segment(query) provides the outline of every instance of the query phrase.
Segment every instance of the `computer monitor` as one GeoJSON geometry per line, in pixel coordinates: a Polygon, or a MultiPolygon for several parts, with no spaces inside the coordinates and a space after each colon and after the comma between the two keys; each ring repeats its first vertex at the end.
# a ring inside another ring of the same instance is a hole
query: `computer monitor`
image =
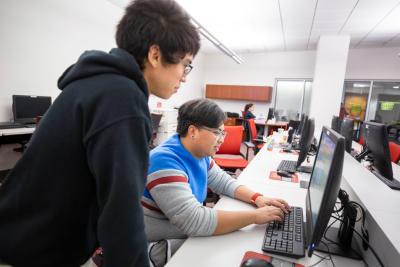
{"type": "MultiPolygon", "coordinates": [[[[346,118],[342,121],[340,129],[340,134],[345,138],[346,146],[346,150],[349,154],[351,151],[352,143],[354,131],[354,120],[352,119],[346,118]]],[[[336,131],[335,128],[334,130],[336,131]]]]}
{"type": "Polygon", "coordinates": [[[51,96],[41,96],[19,95],[12,95],[12,107],[14,120],[15,122],[28,124],[31,123],[35,123],[35,119],[39,116],[43,116],[50,106],[51,104],[51,96]]]}
{"type": "Polygon", "coordinates": [[[366,147],[372,157],[373,161],[372,166],[372,172],[381,180],[387,185],[393,189],[400,190],[400,182],[399,182],[393,178],[393,173],[390,156],[390,152],[388,142],[386,125],[379,123],[369,122],[365,122],[365,129],[366,147]]]}
{"type": "Polygon", "coordinates": [[[338,196],[341,182],[343,164],[345,147],[345,140],[341,135],[323,126],[320,138],[319,146],[314,164],[306,197],[306,224],[308,256],[311,257],[314,251],[317,247],[323,237],[326,228],[329,221],[338,196]]]}
{"type": "Polygon", "coordinates": [[[341,121],[339,117],[334,115],[332,118],[331,124],[331,128],[338,133],[340,133],[341,125],[341,121]]]}
{"type": "Polygon", "coordinates": [[[290,144],[292,142],[294,133],[296,132],[299,126],[300,122],[299,120],[290,120],[288,124],[288,141],[286,141],[290,144]]]}
{"type": "Polygon", "coordinates": [[[302,114],[302,116],[299,126],[297,130],[297,135],[301,135],[304,127],[305,122],[308,120],[308,116],[304,114],[302,114]]]}
{"type": "Polygon", "coordinates": [[[268,112],[267,119],[268,120],[272,119],[274,116],[274,108],[269,108],[268,112]]]}
{"type": "Polygon", "coordinates": [[[152,131],[153,133],[157,133],[158,129],[162,116],[162,114],[153,113],[149,114],[151,115],[152,127],[152,131]]]}
{"type": "Polygon", "coordinates": [[[296,166],[299,171],[304,172],[311,172],[311,169],[310,169],[306,167],[300,167],[300,166],[304,161],[306,158],[311,146],[314,136],[314,132],[315,126],[314,119],[311,118],[306,120],[304,125],[303,128],[301,137],[299,142],[299,146],[300,150],[299,155],[296,166]]]}

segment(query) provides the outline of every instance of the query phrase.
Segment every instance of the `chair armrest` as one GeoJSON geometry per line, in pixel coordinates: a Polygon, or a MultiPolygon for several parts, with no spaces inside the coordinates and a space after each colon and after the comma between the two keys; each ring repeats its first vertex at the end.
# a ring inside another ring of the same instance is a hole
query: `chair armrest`
{"type": "Polygon", "coordinates": [[[248,148],[254,148],[255,146],[253,143],[249,142],[243,142],[244,145],[248,148]]]}
{"type": "Polygon", "coordinates": [[[255,149],[255,145],[251,142],[243,142],[243,143],[246,147],[246,154],[245,159],[248,160],[248,154],[249,148],[252,148],[253,150],[255,149]]]}
{"type": "Polygon", "coordinates": [[[263,143],[264,143],[266,142],[262,139],[253,139],[254,142],[263,143]]]}

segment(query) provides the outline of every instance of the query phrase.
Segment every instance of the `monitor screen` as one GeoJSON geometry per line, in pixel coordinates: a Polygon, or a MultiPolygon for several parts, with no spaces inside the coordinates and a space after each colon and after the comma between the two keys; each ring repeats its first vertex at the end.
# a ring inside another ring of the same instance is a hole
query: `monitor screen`
{"type": "Polygon", "coordinates": [[[387,130],[385,124],[370,122],[366,122],[365,126],[366,146],[372,155],[373,161],[373,167],[378,173],[386,178],[386,179],[393,180],[393,173],[390,156],[390,152],[387,137],[387,130]]]}
{"type": "Polygon", "coordinates": [[[51,104],[51,96],[40,96],[18,95],[13,95],[12,97],[13,101],[12,105],[13,109],[14,122],[27,123],[35,123],[35,118],[38,116],[43,116],[51,104]]]}
{"type": "Polygon", "coordinates": [[[327,182],[329,171],[332,162],[335,144],[326,134],[322,134],[321,144],[319,148],[318,154],[312,175],[311,182],[310,181],[309,191],[311,203],[311,213],[312,221],[313,225],[315,225],[321,206],[323,196],[324,192],[327,182]]]}
{"type": "Polygon", "coordinates": [[[308,256],[312,255],[313,251],[322,239],[324,233],[330,218],[339,192],[342,174],[345,146],[344,138],[336,132],[324,127],[323,128],[320,139],[318,151],[311,176],[306,199],[307,231],[309,237],[307,241],[308,249],[308,256]]]}
{"type": "Polygon", "coordinates": [[[352,143],[354,132],[354,121],[355,120],[346,118],[343,121],[341,124],[340,130],[340,134],[345,138],[346,146],[346,150],[349,154],[351,151],[352,143]]]}

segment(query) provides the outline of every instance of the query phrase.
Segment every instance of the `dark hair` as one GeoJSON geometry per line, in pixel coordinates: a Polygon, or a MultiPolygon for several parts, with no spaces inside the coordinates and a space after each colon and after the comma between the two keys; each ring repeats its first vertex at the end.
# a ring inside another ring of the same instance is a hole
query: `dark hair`
{"type": "Polygon", "coordinates": [[[194,100],[191,100],[183,104],[179,109],[178,116],[178,120],[177,133],[182,137],[186,136],[188,129],[190,125],[194,125],[199,127],[204,126],[211,128],[217,128],[224,122],[226,118],[225,114],[219,106],[213,102],[207,99],[198,99],[194,100]]]}
{"type": "Polygon", "coordinates": [[[150,46],[155,45],[159,46],[162,54],[163,62],[170,64],[177,64],[185,55],[189,53],[195,56],[200,48],[200,40],[198,31],[190,21],[190,17],[174,0],[134,0],[126,9],[124,15],[117,26],[116,41],[118,47],[125,50],[134,56],[141,69],[144,70],[144,61],[148,53],[150,46]]]}
{"type": "Polygon", "coordinates": [[[247,112],[249,109],[250,108],[254,105],[253,103],[249,103],[245,105],[244,111],[247,112]]]}

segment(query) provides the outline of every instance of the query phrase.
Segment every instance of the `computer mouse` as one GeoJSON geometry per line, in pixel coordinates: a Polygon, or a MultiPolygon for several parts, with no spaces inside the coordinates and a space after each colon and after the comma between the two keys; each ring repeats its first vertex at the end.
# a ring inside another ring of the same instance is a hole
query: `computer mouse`
{"type": "Polygon", "coordinates": [[[242,263],[241,267],[273,267],[273,265],[269,262],[262,259],[256,258],[250,258],[248,259],[242,263]]]}
{"type": "Polygon", "coordinates": [[[288,178],[292,177],[292,174],[289,172],[282,170],[278,170],[277,173],[279,176],[284,177],[288,177],[288,178]]]}

